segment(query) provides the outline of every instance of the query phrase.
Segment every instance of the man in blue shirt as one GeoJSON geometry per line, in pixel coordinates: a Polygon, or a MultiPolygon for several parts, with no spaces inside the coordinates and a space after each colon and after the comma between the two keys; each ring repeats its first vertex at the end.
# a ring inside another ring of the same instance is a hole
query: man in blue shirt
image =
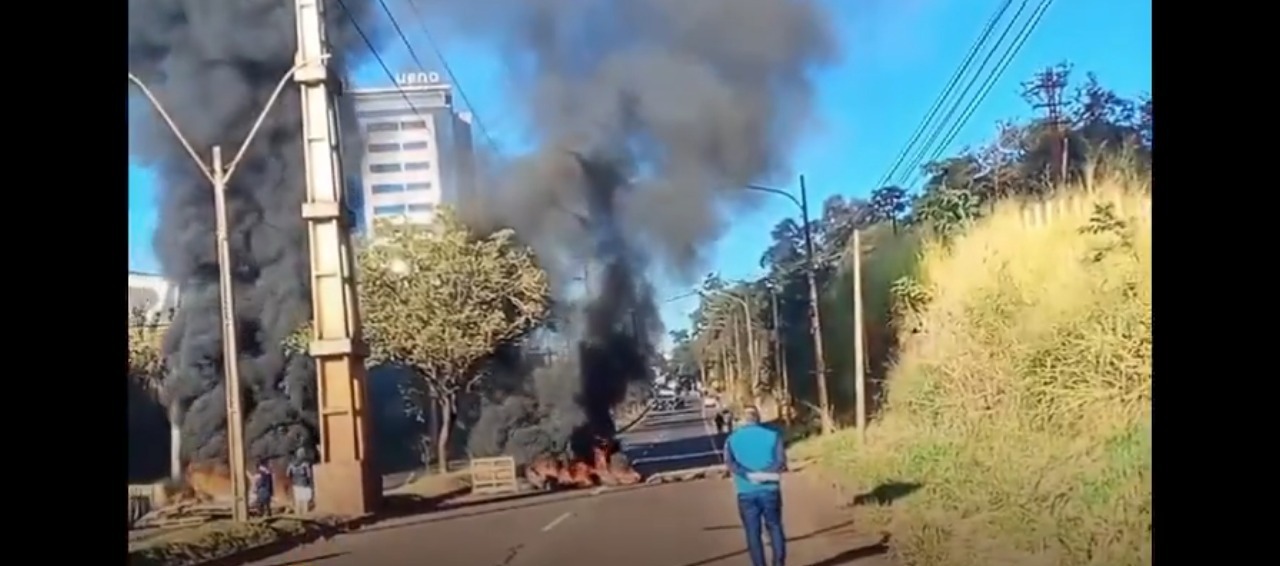
{"type": "Polygon", "coordinates": [[[725,463],[731,473],[737,496],[738,507],[746,538],[748,552],[753,566],[765,566],[762,526],[768,529],[772,551],[772,566],[785,566],[786,542],[782,521],[782,502],[780,488],[780,475],[787,467],[783,438],[780,433],[761,424],[758,409],[748,406],[744,411],[745,424],[732,432],[725,443],[724,454],[725,463]]]}

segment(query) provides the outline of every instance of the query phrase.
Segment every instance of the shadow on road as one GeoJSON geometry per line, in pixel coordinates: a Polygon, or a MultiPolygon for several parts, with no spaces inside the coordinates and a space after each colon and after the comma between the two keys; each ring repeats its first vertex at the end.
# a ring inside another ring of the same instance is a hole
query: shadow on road
{"type": "MultiPolygon", "coordinates": [[[[787,537],[787,542],[790,544],[835,533],[852,525],[853,521],[847,521],[842,523],[834,525],[802,535],[787,537]]],[[[746,554],[747,550],[743,548],[737,551],[723,554],[688,563],[680,566],[703,566],[746,554]]],[[[837,555],[819,563],[806,566],[833,566],[844,562],[834,561],[841,555],[837,555]]],[[[731,525],[707,527],[703,530],[716,530],[739,529],[742,527],[735,525],[731,525]]],[[[866,554],[857,555],[858,558],[884,552],[888,548],[880,548],[880,551],[866,550],[866,554]]],[[[871,545],[864,548],[884,547],[886,541],[882,539],[879,543],[871,545]]],[[[853,555],[853,551],[841,554],[853,555]]],[[[845,558],[846,562],[855,558],[845,558]]]]}

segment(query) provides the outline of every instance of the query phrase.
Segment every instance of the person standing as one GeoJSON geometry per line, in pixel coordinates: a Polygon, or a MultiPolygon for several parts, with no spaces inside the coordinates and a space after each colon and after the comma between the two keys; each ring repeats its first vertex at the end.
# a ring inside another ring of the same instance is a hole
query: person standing
{"type": "Polygon", "coordinates": [[[268,461],[264,459],[259,461],[253,479],[253,504],[251,508],[257,515],[265,517],[270,515],[274,488],[274,477],[268,461]]]}
{"type": "Polygon", "coordinates": [[[313,467],[307,449],[300,446],[296,451],[294,460],[288,466],[286,473],[290,481],[293,497],[294,507],[292,511],[296,514],[305,514],[311,510],[313,502],[313,467]]]}
{"type": "Polygon", "coordinates": [[[786,542],[782,519],[781,473],[787,469],[784,441],[780,433],[761,424],[758,408],[748,406],[743,411],[743,424],[731,433],[725,443],[724,458],[726,466],[731,473],[737,496],[738,509],[745,533],[748,553],[753,566],[765,566],[762,527],[768,529],[772,552],[772,566],[785,566],[786,542]]]}

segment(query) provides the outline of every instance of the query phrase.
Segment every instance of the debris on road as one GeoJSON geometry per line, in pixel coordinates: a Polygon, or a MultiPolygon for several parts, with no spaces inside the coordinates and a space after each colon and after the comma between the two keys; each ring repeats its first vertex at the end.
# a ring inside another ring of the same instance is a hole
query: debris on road
{"type": "Polygon", "coordinates": [[[679,470],[654,474],[645,480],[645,484],[651,484],[666,483],[690,481],[704,479],[723,479],[729,477],[729,473],[723,464],[719,464],[702,468],[698,468],[687,470],[679,470]]]}

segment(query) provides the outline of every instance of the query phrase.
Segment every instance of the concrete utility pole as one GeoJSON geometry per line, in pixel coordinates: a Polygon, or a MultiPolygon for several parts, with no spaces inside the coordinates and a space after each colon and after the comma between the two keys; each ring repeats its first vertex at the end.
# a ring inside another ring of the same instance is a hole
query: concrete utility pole
{"type": "Polygon", "coordinates": [[[854,325],[854,368],[856,404],[855,409],[856,426],[862,440],[865,444],[867,431],[867,408],[865,363],[864,310],[861,273],[861,252],[860,229],[854,229],[852,237],[852,270],[854,325]]]}
{"type": "Polygon", "coordinates": [[[358,312],[350,234],[343,212],[343,190],[336,114],[330,93],[322,0],[295,0],[298,43],[297,60],[308,62],[293,74],[301,92],[306,182],[306,199],[301,212],[308,225],[314,333],[309,352],[316,359],[320,461],[315,467],[316,509],[321,512],[352,516],[375,512],[381,499],[381,479],[371,467],[370,436],[364,359],[367,349],[363,342],[358,312]]]}
{"type": "Polygon", "coordinates": [[[779,321],[778,290],[777,285],[770,283],[769,288],[772,316],[772,338],[774,346],[775,372],[780,378],[783,390],[782,409],[782,417],[785,424],[789,426],[791,422],[791,397],[785,357],[785,348],[781,339],[779,321]]]}
{"type": "Polygon", "coordinates": [[[232,513],[234,521],[248,520],[248,493],[241,391],[238,369],[238,350],[233,287],[226,196],[227,184],[257,133],[263,121],[295,71],[299,69],[300,64],[284,74],[231,162],[224,167],[220,145],[212,148],[212,168],[206,165],[160,102],[143,82],[130,72],[127,79],[141,91],[213,187],[215,210],[217,260],[219,267],[220,312],[223,338],[223,355],[228,436],[228,458],[233,502],[232,513]]]}

